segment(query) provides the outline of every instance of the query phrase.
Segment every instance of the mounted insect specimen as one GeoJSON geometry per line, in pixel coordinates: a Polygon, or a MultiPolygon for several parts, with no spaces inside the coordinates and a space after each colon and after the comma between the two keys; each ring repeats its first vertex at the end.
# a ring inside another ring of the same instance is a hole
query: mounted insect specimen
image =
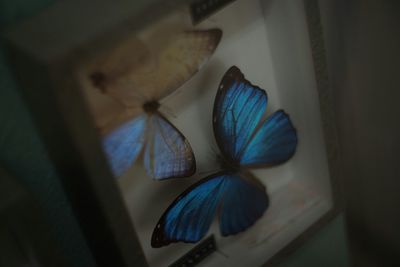
{"type": "Polygon", "coordinates": [[[118,177],[124,174],[142,153],[145,168],[148,175],[157,180],[190,176],[195,172],[196,166],[195,159],[190,144],[180,131],[166,118],[160,108],[160,101],[177,89],[194,75],[206,62],[214,52],[222,36],[222,31],[218,29],[207,30],[193,30],[176,33],[161,39],[162,43],[155,41],[151,43],[145,43],[138,38],[134,37],[117,47],[105,56],[97,60],[89,76],[91,82],[111,104],[102,109],[95,110],[96,123],[102,135],[103,147],[114,175],[118,177]]]}
{"type": "Polygon", "coordinates": [[[216,141],[221,152],[221,164],[222,170],[203,179],[193,185],[176,198],[161,217],[154,230],[151,242],[152,247],[160,247],[179,241],[190,243],[195,243],[205,236],[217,212],[219,216],[221,236],[233,235],[245,230],[255,223],[264,213],[269,205],[269,198],[264,185],[250,173],[250,169],[268,167],[284,163],[294,155],[298,141],[296,131],[291,122],[288,115],[281,109],[265,119],[265,113],[268,99],[265,91],[246,80],[241,72],[237,67],[233,66],[225,74],[219,86],[214,104],[213,117],[213,128],[216,141]]]}

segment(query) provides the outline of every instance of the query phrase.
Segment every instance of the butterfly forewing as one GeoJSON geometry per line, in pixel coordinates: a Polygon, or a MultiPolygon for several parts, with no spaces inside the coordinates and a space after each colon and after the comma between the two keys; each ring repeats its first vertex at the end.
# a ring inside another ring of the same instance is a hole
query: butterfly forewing
{"type": "Polygon", "coordinates": [[[220,41],[222,35],[222,31],[218,29],[210,29],[208,30],[199,30],[187,31],[171,37],[169,43],[159,53],[159,61],[157,67],[152,75],[150,75],[148,80],[142,80],[141,84],[152,82],[154,96],[158,99],[162,99],[181,86],[195,74],[208,60],[214,52],[220,41]],[[152,78],[158,78],[155,80],[152,78]]]}
{"type": "Polygon", "coordinates": [[[250,141],[253,133],[260,121],[266,109],[267,103],[267,96],[265,91],[253,85],[245,79],[243,75],[237,67],[231,67],[224,76],[219,86],[214,105],[213,116],[213,122],[214,134],[218,145],[224,157],[233,163],[239,165],[240,159],[242,152],[250,141]]]}
{"type": "Polygon", "coordinates": [[[225,74],[219,87],[214,106],[213,121],[214,131],[215,137],[223,155],[227,159],[234,165],[244,167],[264,167],[279,164],[285,162],[294,154],[297,144],[297,134],[287,114],[283,110],[278,111],[266,119],[262,119],[266,111],[268,97],[265,91],[247,81],[237,67],[233,66],[225,74]]]}
{"type": "Polygon", "coordinates": [[[146,42],[159,41],[163,42],[163,45],[157,45],[157,50],[149,48],[144,41],[135,38],[131,38],[116,48],[112,50],[98,61],[92,77],[98,77],[97,86],[104,91],[104,93],[123,102],[126,106],[131,107],[142,104],[147,101],[155,100],[159,100],[177,89],[194,75],[210,57],[218,45],[222,35],[222,31],[218,29],[212,29],[208,30],[195,30],[172,34],[167,40],[154,40],[150,39],[146,42]]]}
{"type": "Polygon", "coordinates": [[[152,97],[148,91],[134,86],[130,77],[134,72],[137,75],[145,75],[154,69],[155,61],[154,57],[144,42],[136,37],[131,37],[126,39],[118,45],[110,49],[106,52],[99,56],[94,61],[89,67],[90,72],[89,77],[93,86],[99,90],[105,95],[114,99],[127,107],[131,107],[140,106],[146,101],[152,97]]]}

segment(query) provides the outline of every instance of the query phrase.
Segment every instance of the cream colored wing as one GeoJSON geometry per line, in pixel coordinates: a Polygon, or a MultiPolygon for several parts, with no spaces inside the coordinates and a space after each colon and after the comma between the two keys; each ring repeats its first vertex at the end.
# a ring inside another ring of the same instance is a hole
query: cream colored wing
{"type": "Polygon", "coordinates": [[[218,45],[222,35],[222,31],[218,29],[185,31],[179,33],[175,30],[167,30],[172,27],[165,27],[153,31],[141,40],[136,36],[125,39],[116,46],[97,56],[86,68],[87,78],[89,85],[86,90],[93,111],[97,126],[104,133],[135,116],[140,112],[144,103],[153,100],[159,100],[178,88],[193,76],[210,57],[218,45]]]}
{"type": "Polygon", "coordinates": [[[91,70],[89,74],[93,86],[102,92],[103,94],[113,98],[126,107],[129,108],[140,106],[151,96],[133,85],[129,78],[133,73],[137,73],[137,75],[145,74],[153,69],[154,61],[147,46],[140,40],[136,37],[131,37],[121,42],[116,46],[100,56],[91,64],[91,70]]]}
{"type": "MultiPolygon", "coordinates": [[[[206,62],[214,52],[219,43],[222,35],[222,31],[218,29],[212,29],[208,30],[202,30],[188,31],[170,36],[163,47],[157,45],[158,51],[151,51],[154,56],[152,61],[151,70],[149,69],[145,72],[132,72],[129,78],[133,85],[141,91],[150,93],[153,99],[158,100],[168,95],[172,92],[177,89],[193,76],[206,62]]],[[[158,42],[156,40],[152,42],[158,42]]]]}
{"type": "Polygon", "coordinates": [[[143,71],[147,61],[150,57],[150,52],[144,43],[135,36],[134,37],[126,38],[119,42],[117,46],[114,46],[105,52],[98,52],[83,64],[82,70],[78,74],[92,114],[97,127],[102,134],[108,133],[109,131],[133,118],[141,113],[144,97],[137,95],[136,90],[132,90],[132,87],[127,84],[124,90],[114,90],[113,88],[123,87],[123,83],[124,77],[127,77],[134,66],[141,66],[139,69],[143,71]]]}
{"type": "Polygon", "coordinates": [[[116,100],[109,96],[103,94],[96,89],[89,86],[85,91],[90,109],[97,129],[98,129],[101,134],[106,134],[118,126],[137,116],[138,115],[143,112],[141,106],[134,107],[128,108],[116,100]]]}
{"type": "Polygon", "coordinates": [[[193,76],[208,59],[212,55],[218,44],[222,35],[222,31],[218,29],[211,29],[209,30],[201,30],[189,31],[178,33],[172,33],[166,38],[165,34],[154,35],[146,40],[146,45],[138,39],[132,38],[112,51],[103,59],[97,63],[97,71],[94,71],[91,76],[95,85],[105,93],[118,100],[128,107],[135,106],[138,102],[143,103],[152,100],[159,100],[178,88],[193,76]]]}

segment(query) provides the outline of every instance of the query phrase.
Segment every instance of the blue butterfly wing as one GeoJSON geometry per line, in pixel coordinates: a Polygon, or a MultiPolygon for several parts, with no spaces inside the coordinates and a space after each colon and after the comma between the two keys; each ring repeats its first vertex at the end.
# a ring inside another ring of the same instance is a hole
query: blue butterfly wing
{"type": "Polygon", "coordinates": [[[264,166],[280,164],[291,158],[295,152],[298,140],[296,131],[292,124],[288,115],[283,110],[279,110],[271,115],[257,130],[254,136],[246,147],[240,160],[240,165],[245,166],[264,166]]]}
{"type": "Polygon", "coordinates": [[[243,75],[237,67],[233,66],[225,74],[219,86],[214,105],[213,116],[213,127],[217,143],[223,155],[232,162],[239,163],[241,155],[243,151],[249,142],[266,109],[268,99],[265,91],[245,80],[243,75]]]}
{"type": "Polygon", "coordinates": [[[200,240],[207,232],[212,222],[221,199],[224,193],[224,189],[225,175],[214,175],[200,181],[190,187],[179,196],[176,199],[168,208],[159,221],[154,230],[151,243],[152,247],[161,247],[171,243],[180,241],[185,242],[194,243],[200,240]]]}
{"type": "Polygon", "coordinates": [[[117,177],[121,176],[133,163],[135,161],[141,150],[145,141],[145,134],[147,115],[141,115],[132,120],[125,123],[102,138],[102,145],[113,173],[117,177]]]}
{"type": "Polygon", "coordinates": [[[148,126],[148,142],[147,142],[144,154],[144,164],[148,175],[158,180],[170,178],[188,177],[194,173],[196,168],[194,155],[189,143],[179,130],[172,125],[168,120],[159,113],[156,113],[150,116],[148,126]]]}
{"type": "Polygon", "coordinates": [[[161,247],[174,242],[180,242],[195,243],[205,236],[218,210],[222,208],[221,221],[221,230],[224,235],[228,235],[237,233],[246,229],[262,216],[268,205],[268,198],[265,192],[265,188],[260,184],[249,182],[237,175],[222,172],[210,176],[200,181],[193,185],[184,192],[173,202],[162,216],[154,230],[151,243],[152,247],[161,247]],[[235,193],[240,198],[243,202],[235,200],[235,193]],[[228,223],[227,220],[231,220],[234,223],[228,223]],[[250,208],[246,205],[252,205],[250,208]]]}
{"type": "Polygon", "coordinates": [[[247,229],[255,223],[265,212],[269,205],[269,199],[264,186],[249,174],[246,174],[246,177],[241,177],[238,175],[232,176],[229,180],[229,192],[224,196],[222,205],[220,211],[220,231],[223,236],[234,235],[247,229]]]}

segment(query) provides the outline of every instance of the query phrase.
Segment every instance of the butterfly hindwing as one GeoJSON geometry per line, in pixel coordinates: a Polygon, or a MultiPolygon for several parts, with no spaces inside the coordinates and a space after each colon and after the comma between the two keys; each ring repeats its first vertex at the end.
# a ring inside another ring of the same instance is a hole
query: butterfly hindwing
{"type": "Polygon", "coordinates": [[[113,173],[116,177],[121,176],[132,164],[140,153],[145,141],[145,134],[147,117],[146,115],[142,115],[123,124],[111,132],[104,136],[102,142],[104,150],[113,173]]]}
{"type": "Polygon", "coordinates": [[[252,135],[266,109],[267,103],[267,96],[265,91],[245,80],[243,75],[237,67],[233,66],[225,74],[219,86],[214,105],[213,116],[213,121],[214,133],[218,145],[223,155],[232,162],[239,164],[241,154],[252,137],[252,135]]]}
{"type": "Polygon", "coordinates": [[[266,195],[265,187],[248,173],[244,176],[234,175],[230,180],[229,192],[224,196],[222,205],[220,211],[220,231],[223,236],[227,236],[239,233],[245,230],[251,226],[262,216],[269,205],[269,199],[267,193],[266,195]]]}
{"type": "Polygon", "coordinates": [[[103,147],[105,151],[112,170],[115,176],[118,177],[125,173],[137,158],[144,146],[144,163],[148,175],[158,180],[170,178],[187,177],[193,174],[196,168],[194,156],[190,145],[184,136],[165,118],[159,112],[151,115],[143,114],[132,120],[123,124],[119,127],[103,137],[103,147]]]}
{"type": "Polygon", "coordinates": [[[216,210],[224,191],[224,176],[215,175],[204,179],[193,185],[180,195],[176,199],[168,208],[159,221],[154,230],[151,243],[152,247],[161,247],[174,242],[183,242],[194,243],[201,239],[207,232],[215,216],[216,210]]]}
{"type": "Polygon", "coordinates": [[[192,175],[196,170],[194,155],[189,143],[179,130],[176,128],[163,116],[157,112],[151,115],[150,115],[148,120],[147,141],[144,154],[144,163],[148,175],[158,180],[170,178],[188,177],[192,175]]]}
{"type": "Polygon", "coordinates": [[[195,243],[205,236],[217,212],[220,211],[221,223],[221,232],[225,235],[235,234],[246,229],[254,223],[258,218],[262,216],[268,205],[268,199],[264,187],[257,183],[250,182],[238,175],[226,172],[222,172],[210,176],[193,185],[180,195],[168,208],[159,221],[153,233],[151,245],[154,247],[159,247],[167,245],[171,243],[180,241],[190,243],[195,243]],[[237,193],[238,199],[234,198],[237,193]],[[247,205],[255,205],[250,207],[247,205]]]}
{"type": "Polygon", "coordinates": [[[297,136],[296,131],[292,124],[288,115],[283,110],[279,110],[274,113],[264,121],[244,151],[240,161],[241,166],[264,166],[280,164],[291,158],[295,152],[297,144],[297,136]]]}

